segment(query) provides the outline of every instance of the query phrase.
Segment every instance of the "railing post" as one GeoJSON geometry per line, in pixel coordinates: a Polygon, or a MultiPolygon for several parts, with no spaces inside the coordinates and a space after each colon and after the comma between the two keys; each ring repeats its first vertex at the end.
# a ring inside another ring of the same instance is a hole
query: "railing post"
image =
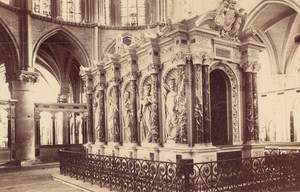
{"type": "Polygon", "coordinates": [[[190,181],[189,175],[192,173],[193,173],[193,159],[181,159],[178,164],[178,175],[179,177],[183,176],[182,186],[181,187],[180,191],[185,191],[189,192],[190,191],[194,188],[191,182],[190,181]]]}

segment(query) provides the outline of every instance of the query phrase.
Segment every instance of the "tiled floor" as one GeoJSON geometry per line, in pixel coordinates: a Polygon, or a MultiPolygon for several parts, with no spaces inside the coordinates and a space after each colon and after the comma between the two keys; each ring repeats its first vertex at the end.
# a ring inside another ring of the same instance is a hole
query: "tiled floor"
{"type": "Polygon", "coordinates": [[[37,166],[39,167],[26,167],[2,170],[0,170],[0,192],[79,192],[83,191],[77,188],[72,187],[61,182],[53,180],[52,173],[58,173],[59,169],[55,166],[49,167],[37,166]]]}

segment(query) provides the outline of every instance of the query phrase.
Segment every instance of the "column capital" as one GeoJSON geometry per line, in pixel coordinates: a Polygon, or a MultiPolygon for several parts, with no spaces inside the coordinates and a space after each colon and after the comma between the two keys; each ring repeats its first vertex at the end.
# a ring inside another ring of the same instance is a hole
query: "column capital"
{"type": "Polygon", "coordinates": [[[86,93],[87,94],[92,94],[93,92],[93,80],[92,69],[90,68],[82,67],[81,65],[80,70],[80,75],[82,79],[84,82],[84,90],[86,93]]]}
{"type": "Polygon", "coordinates": [[[31,71],[27,71],[22,70],[18,71],[12,74],[8,75],[7,81],[19,81],[27,83],[34,83],[38,82],[39,73],[31,71]]]}
{"type": "Polygon", "coordinates": [[[147,69],[150,73],[151,74],[157,74],[160,68],[159,67],[157,64],[152,63],[148,65],[147,69]]]}
{"type": "Polygon", "coordinates": [[[203,59],[202,64],[205,65],[209,65],[213,62],[214,58],[212,53],[210,53],[204,52],[202,56],[203,59]]]}
{"type": "Polygon", "coordinates": [[[172,63],[176,64],[177,66],[182,65],[186,65],[186,62],[189,58],[190,60],[190,55],[189,53],[181,52],[177,52],[179,53],[175,53],[173,56],[172,63]]]}
{"type": "Polygon", "coordinates": [[[258,71],[259,71],[261,67],[261,63],[260,63],[257,61],[246,61],[248,62],[241,63],[241,67],[244,71],[245,72],[258,73],[258,71]]]}

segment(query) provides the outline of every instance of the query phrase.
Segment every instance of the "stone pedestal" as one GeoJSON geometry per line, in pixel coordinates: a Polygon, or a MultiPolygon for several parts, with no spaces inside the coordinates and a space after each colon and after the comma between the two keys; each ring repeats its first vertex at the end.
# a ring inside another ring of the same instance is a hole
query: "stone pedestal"
{"type": "Polygon", "coordinates": [[[243,149],[243,158],[250,158],[264,156],[264,154],[265,146],[264,146],[260,144],[250,143],[246,143],[248,144],[244,144],[243,149]]]}
{"type": "Polygon", "coordinates": [[[15,73],[13,78],[11,82],[12,88],[12,98],[18,100],[16,104],[16,115],[17,113],[16,120],[16,160],[31,160],[35,159],[35,132],[34,125],[35,121],[34,116],[34,94],[33,90],[34,84],[37,80],[38,74],[34,72],[22,71],[18,71],[20,72],[15,73]]]}

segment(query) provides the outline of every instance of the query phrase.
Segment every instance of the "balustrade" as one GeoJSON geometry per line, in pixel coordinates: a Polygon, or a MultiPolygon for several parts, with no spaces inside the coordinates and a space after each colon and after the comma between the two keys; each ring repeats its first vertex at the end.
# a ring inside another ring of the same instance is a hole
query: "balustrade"
{"type": "Polygon", "coordinates": [[[86,104],[78,104],[56,103],[49,104],[39,103],[35,104],[36,133],[36,141],[37,149],[41,145],[46,145],[69,144],[81,144],[87,142],[87,117],[86,117],[88,110],[86,104]]]}

